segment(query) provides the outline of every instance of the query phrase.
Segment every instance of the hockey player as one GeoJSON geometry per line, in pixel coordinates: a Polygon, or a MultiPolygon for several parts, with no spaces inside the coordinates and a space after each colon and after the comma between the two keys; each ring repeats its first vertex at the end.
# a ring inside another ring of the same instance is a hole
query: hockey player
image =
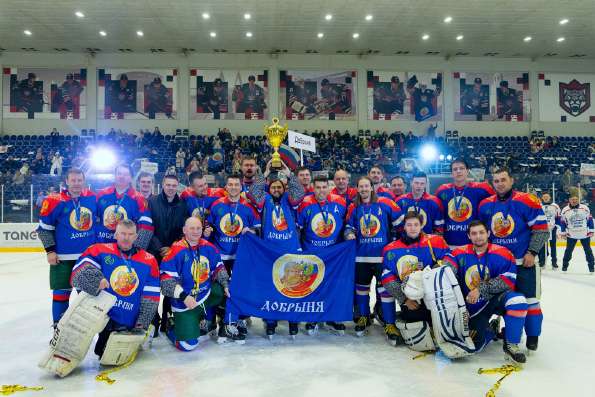
{"type": "MultiPolygon", "coordinates": [[[[391,229],[396,226],[401,214],[400,208],[391,200],[384,197],[378,197],[373,190],[371,178],[364,176],[357,181],[358,194],[348,208],[345,231],[345,240],[357,239],[355,301],[357,310],[355,331],[358,336],[363,336],[366,329],[369,325],[370,309],[370,302],[369,295],[372,278],[380,279],[382,263],[382,250],[389,243],[392,234],[391,229]]],[[[378,288],[378,296],[381,302],[385,332],[388,340],[392,344],[396,345],[400,338],[395,326],[395,307],[394,298],[380,284],[378,288]]]]}
{"type": "Polygon", "coordinates": [[[456,247],[465,245],[469,243],[467,229],[470,222],[478,218],[478,206],[481,201],[495,193],[491,186],[486,182],[468,182],[469,170],[468,165],[464,159],[455,159],[450,166],[453,179],[453,183],[444,184],[439,186],[435,194],[441,202],[444,213],[445,227],[444,238],[452,249],[456,247]]]}
{"type": "Polygon", "coordinates": [[[482,201],[479,207],[479,219],[490,227],[490,242],[506,247],[513,253],[517,263],[517,277],[516,290],[526,297],[528,305],[528,310],[525,325],[525,331],[527,336],[526,345],[529,350],[537,350],[543,315],[539,304],[540,292],[540,268],[535,266],[535,258],[549,237],[547,222],[538,199],[530,194],[512,190],[514,180],[507,169],[498,169],[493,175],[493,183],[496,194],[482,201]]]}
{"type": "Polygon", "coordinates": [[[562,210],[560,219],[561,229],[561,235],[567,239],[567,246],[564,254],[562,271],[566,272],[568,268],[577,241],[580,241],[584,251],[588,267],[590,273],[594,275],[595,269],[595,262],[592,250],[590,244],[590,240],[594,233],[594,223],[588,206],[581,204],[577,193],[573,193],[569,200],[569,204],[562,210]]]}
{"type": "Polygon", "coordinates": [[[301,166],[295,169],[295,173],[297,177],[299,182],[302,186],[305,192],[305,196],[309,196],[314,195],[314,189],[312,185],[312,179],[310,170],[306,167],[301,166]]]}
{"type": "Polygon", "coordinates": [[[403,176],[398,175],[391,178],[390,184],[391,183],[390,189],[394,196],[398,197],[406,193],[407,187],[407,185],[403,176]]]}
{"type": "Polygon", "coordinates": [[[444,210],[441,202],[437,197],[426,192],[427,180],[426,174],[422,172],[418,172],[413,175],[411,184],[412,192],[397,198],[396,203],[404,213],[413,212],[419,213],[422,217],[422,228],[424,233],[428,234],[432,233],[437,234],[442,234],[444,230],[444,210]]]}
{"type": "Polygon", "coordinates": [[[175,347],[182,351],[192,351],[199,345],[200,327],[201,319],[206,318],[207,308],[223,305],[223,294],[229,298],[229,291],[228,286],[229,276],[224,266],[217,248],[211,243],[201,238],[202,234],[202,220],[197,217],[191,217],[186,220],[183,230],[184,238],[174,243],[169,253],[163,260],[160,268],[161,290],[163,295],[171,298],[173,317],[168,325],[167,334],[175,347]]]}
{"type": "MultiPolygon", "coordinates": [[[[342,197],[329,193],[329,186],[328,179],[323,176],[319,176],[314,179],[314,195],[306,196],[298,208],[297,223],[302,231],[302,239],[304,249],[313,251],[336,244],[342,240],[342,236],[346,211],[346,205],[345,201],[342,197]]],[[[334,322],[326,323],[333,328],[333,330],[340,334],[344,334],[345,328],[345,324],[334,322]]],[[[316,334],[318,327],[316,323],[306,323],[306,330],[310,336],[316,334]]]]}
{"type": "MultiPolygon", "coordinates": [[[[542,208],[547,219],[548,229],[550,233],[549,249],[549,254],[551,257],[552,270],[558,270],[557,259],[557,248],[556,243],[557,239],[558,227],[560,220],[561,211],[558,205],[552,201],[549,193],[543,193],[541,197],[542,208]]],[[[538,254],[540,268],[544,269],[547,255],[547,242],[538,254]]]]}
{"type": "Polygon", "coordinates": [[[71,372],[85,356],[95,334],[99,334],[94,350],[103,365],[121,365],[133,359],[146,335],[147,330],[157,310],[160,295],[159,282],[159,270],[155,258],[146,251],[134,247],[133,243],[137,237],[136,226],[133,221],[126,219],[118,223],[115,234],[116,243],[93,244],[83,253],[72,270],[71,281],[72,286],[81,292],[56,327],[54,337],[50,343],[50,352],[40,361],[40,366],[58,374],[64,376],[71,372]]]}
{"type": "Polygon", "coordinates": [[[265,100],[265,93],[262,87],[256,84],[256,79],[254,75],[250,75],[248,78],[248,83],[242,84],[238,91],[239,94],[235,100],[236,102],[236,112],[245,114],[246,119],[250,119],[252,113],[259,113],[257,114],[262,115],[267,106],[265,100]]]}
{"type": "Polygon", "coordinates": [[[489,114],[489,85],[482,85],[482,78],[476,77],[472,86],[464,85],[465,89],[462,93],[461,104],[462,102],[462,114],[471,115],[475,115],[477,121],[481,121],[483,116],[489,114]]]}
{"type": "Polygon", "coordinates": [[[347,171],[343,170],[337,170],[335,173],[333,181],[334,181],[335,187],[329,192],[332,194],[339,195],[345,199],[347,207],[351,203],[357,194],[357,189],[349,186],[350,175],[347,171]]]}
{"type": "Polygon", "coordinates": [[[73,266],[83,252],[91,245],[95,243],[95,234],[94,223],[97,215],[95,194],[85,188],[85,175],[80,169],[72,168],[67,171],[66,180],[67,189],[57,194],[50,194],[43,202],[40,213],[39,226],[37,232],[47,254],[47,260],[50,266],[50,288],[52,292],[52,313],[54,328],[68,307],[71,292],[70,277],[73,266]]]}
{"type": "Polygon", "coordinates": [[[257,162],[255,157],[250,156],[244,156],[241,162],[242,184],[242,192],[247,192],[249,187],[251,186],[254,181],[255,176],[258,170],[257,162]]]}
{"type": "MultiPolygon", "coordinates": [[[[296,211],[304,196],[303,188],[292,174],[288,167],[283,163],[283,169],[278,173],[271,174],[271,161],[268,161],[264,175],[257,175],[255,181],[248,190],[248,197],[258,210],[261,218],[262,225],[262,238],[279,247],[283,247],[289,254],[301,250],[298,230],[296,224],[296,211]],[[288,178],[287,189],[284,182],[288,178]],[[267,193],[267,177],[269,184],[267,193]]],[[[276,331],[277,321],[265,319],[267,337],[272,338],[276,331]]],[[[298,323],[289,322],[289,336],[295,336],[298,332],[298,323]]]]}
{"type": "Polygon", "coordinates": [[[155,77],[151,83],[146,86],[145,97],[147,102],[146,103],[145,110],[148,114],[150,119],[155,119],[156,113],[164,113],[170,119],[172,115],[171,111],[172,103],[172,99],[167,88],[163,85],[160,77],[155,77]]]}
{"type": "Polygon", "coordinates": [[[136,111],[136,98],[137,90],[135,84],[129,84],[128,76],[126,74],[122,74],[118,82],[111,82],[108,88],[107,97],[109,100],[109,104],[113,113],[130,113],[136,111]]]}
{"type": "MultiPolygon", "coordinates": [[[[208,217],[210,205],[224,195],[224,190],[219,188],[209,188],[205,177],[200,171],[194,171],[188,177],[190,186],[183,191],[180,196],[186,203],[189,213],[188,215],[198,217],[204,222],[208,217]]],[[[204,228],[207,225],[203,225],[204,228]]]]}
{"type": "Polygon", "coordinates": [[[394,201],[396,201],[396,198],[390,189],[386,188],[383,184],[384,172],[382,168],[377,165],[373,165],[370,169],[368,173],[368,177],[372,180],[373,186],[375,192],[378,197],[385,197],[394,201]]]}
{"type": "Polygon", "coordinates": [[[124,219],[129,219],[136,223],[139,229],[138,234],[138,238],[135,242],[135,245],[140,248],[146,249],[149,243],[153,233],[153,228],[151,216],[147,202],[144,197],[131,186],[132,174],[131,166],[125,164],[121,164],[116,166],[114,173],[115,177],[114,185],[101,190],[97,194],[97,212],[99,219],[96,230],[98,242],[114,242],[114,231],[118,222],[124,219]]]}
{"type": "MultiPolygon", "coordinates": [[[[486,225],[480,220],[473,220],[469,225],[467,233],[472,243],[458,248],[444,258],[444,264],[450,266],[457,277],[463,294],[466,298],[466,303],[470,318],[469,326],[473,340],[478,351],[488,344],[495,335],[491,332],[487,332],[490,319],[494,314],[503,316],[505,324],[503,349],[507,357],[518,363],[524,363],[526,358],[519,348],[527,311],[527,305],[525,297],[518,292],[514,292],[516,280],[516,267],[515,258],[509,250],[503,247],[489,243],[489,231],[486,225]]],[[[500,330],[494,329],[494,334],[500,330]]]]}

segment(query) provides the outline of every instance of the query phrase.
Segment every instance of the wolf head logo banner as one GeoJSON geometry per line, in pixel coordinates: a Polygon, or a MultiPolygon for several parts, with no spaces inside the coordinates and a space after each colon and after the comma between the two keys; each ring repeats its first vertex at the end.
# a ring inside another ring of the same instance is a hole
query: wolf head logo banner
{"type": "Polygon", "coordinates": [[[574,78],[573,80],[568,83],[559,82],[559,104],[562,109],[574,117],[578,116],[590,108],[591,103],[590,96],[590,83],[586,83],[582,84],[574,78]]]}

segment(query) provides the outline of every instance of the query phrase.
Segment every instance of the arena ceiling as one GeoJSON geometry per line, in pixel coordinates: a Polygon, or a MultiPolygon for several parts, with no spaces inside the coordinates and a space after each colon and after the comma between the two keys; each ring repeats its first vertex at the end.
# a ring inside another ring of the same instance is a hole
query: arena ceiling
{"type": "Polygon", "coordinates": [[[391,0],[328,0],[324,1],[254,0],[241,1],[231,0],[206,1],[186,0],[0,0],[0,51],[32,52],[171,53],[189,52],[194,53],[290,53],[471,56],[538,58],[545,57],[570,58],[595,58],[595,0],[419,0],[413,1],[391,0]],[[85,17],[76,17],[76,11],[82,12],[85,17]]]}

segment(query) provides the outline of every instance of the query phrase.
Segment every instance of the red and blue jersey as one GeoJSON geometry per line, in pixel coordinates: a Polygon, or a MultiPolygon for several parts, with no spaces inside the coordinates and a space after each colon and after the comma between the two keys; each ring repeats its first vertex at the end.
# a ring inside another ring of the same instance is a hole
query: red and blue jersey
{"type": "Polygon", "coordinates": [[[299,234],[296,223],[296,211],[299,205],[299,202],[291,204],[288,193],[284,193],[277,203],[271,195],[267,193],[262,201],[256,203],[261,218],[262,226],[262,239],[273,242],[275,246],[282,247],[288,252],[294,252],[301,248],[299,238],[299,234]]]}
{"type": "Polygon", "coordinates": [[[382,250],[391,241],[391,228],[397,226],[401,216],[401,211],[394,201],[383,197],[378,197],[377,201],[373,203],[361,204],[357,206],[353,202],[348,208],[346,220],[346,229],[352,230],[356,235],[357,244],[356,261],[366,263],[382,263],[382,250]]]}
{"type": "Polygon", "coordinates": [[[131,187],[127,189],[124,193],[118,194],[114,186],[100,190],[97,194],[97,213],[99,218],[96,231],[98,242],[115,242],[114,234],[118,221],[125,219],[129,219],[135,222],[138,229],[146,229],[152,232],[153,228],[152,220],[149,208],[145,199],[141,194],[131,187]]]}
{"type": "Polygon", "coordinates": [[[342,234],[346,212],[346,204],[344,199],[338,195],[329,194],[324,202],[318,202],[314,195],[306,196],[298,208],[297,215],[297,224],[303,231],[303,241],[305,249],[317,249],[335,244],[342,240],[342,234]]]}
{"type": "MultiPolygon", "coordinates": [[[[161,280],[165,280],[173,278],[182,288],[185,293],[194,297],[199,304],[205,301],[210,295],[212,282],[216,279],[216,274],[223,269],[225,269],[218,250],[213,244],[203,239],[200,240],[196,246],[191,246],[184,238],[172,244],[171,249],[167,256],[163,259],[160,265],[160,276],[161,280]]],[[[182,312],[188,310],[182,299],[172,299],[172,311],[177,312],[182,312]]]]}
{"type": "Polygon", "coordinates": [[[491,242],[505,247],[509,249],[517,259],[522,259],[527,252],[531,236],[532,230],[539,230],[548,231],[548,227],[547,220],[538,199],[534,196],[530,194],[516,191],[512,191],[510,196],[504,200],[500,200],[496,195],[491,196],[480,203],[479,208],[479,218],[489,226],[491,232],[490,239],[491,242]]]}
{"type": "Polygon", "coordinates": [[[428,267],[434,266],[436,262],[441,260],[450,252],[448,246],[443,238],[437,235],[428,235],[422,234],[417,242],[408,245],[402,239],[394,241],[385,247],[383,251],[383,269],[381,277],[382,284],[385,285],[397,280],[404,281],[412,272],[428,267]]]}
{"type": "Polygon", "coordinates": [[[202,220],[207,219],[211,205],[226,193],[222,188],[207,188],[207,192],[205,196],[199,197],[194,190],[190,188],[187,188],[181,193],[180,198],[185,201],[188,209],[188,215],[198,217],[202,220]]]}
{"type": "Polygon", "coordinates": [[[307,187],[304,187],[304,197],[313,196],[315,195],[314,189],[312,185],[311,185],[307,187]]]}
{"type": "Polygon", "coordinates": [[[71,277],[86,266],[93,266],[98,269],[109,282],[109,286],[105,291],[117,297],[116,303],[108,313],[109,317],[117,323],[131,328],[136,325],[142,299],[148,299],[158,303],[160,298],[159,269],[155,257],[142,249],[133,248],[133,252],[129,257],[121,252],[116,243],[94,244],[83,253],[73,268],[71,277]]]}
{"type": "Polygon", "coordinates": [[[358,193],[357,189],[352,187],[347,187],[346,192],[344,193],[339,193],[336,187],[329,192],[333,194],[340,196],[345,200],[348,209],[350,207],[349,206],[354,200],[358,193]]]}
{"type": "Polygon", "coordinates": [[[259,215],[255,208],[244,198],[241,196],[238,202],[232,202],[227,195],[215,201],[212,205],[206,222],[213,227],[213,232],[209,239],[214,243],[219,250],[223,260],[234,259],[243,228],[248,228],[253,229],[260,228],[261,224],[259,215]]]}
{"type": "MultiPolygon", "coordinates": [[[[467,296],[470,291],[479,288],[480,283],[499,277],[511,290],[515,290],[516,278],[516,264],[515,259],[511,252],[506,248],[495,244],[489,244],[486,252],[479,255],[474,251],[472,243],[454,250],[444,258],[445,263],[449,264],[456,269],[456,273],[463,296],[467,296]]],[[[467,303],[467,307],[471,315],[474,315],[482,310],[490,302],[479,295],[479,300],[474,304],[467,303]]]]}
{"type": "Polygon", "coordinates": [[[421,214],[422,218],[422,231],[427,234],[436,233],[440,234],[443,233],[444,227],[443,207],[441,201],[435,196],[424,192],[422,196],[418,199],[415,199],[411,193],[404,194],[397,198],[396,203],[401,209],[403,213],[414,212],[421,214]]]}
{"type": "Polygon", "coordinates": [[[96,239],[95,232],[95,225],[97,213],[96,201],[96,197],[94,193],[88,190],[84,190],[78,198],[74,198],[65,190],[58,194],[53,194],[48,196],[43,202],[39,219],[39,229],[47,230],[54,233],[55,247],[55,251],[59,259],[64,260],[76,260],[90,245],[94,244],[96,239]]]}
{"type": "Polygon", "coordinates": [[[440,200],[443,209],[444,229],[444,237],[448,244],[452,246],[462,246],[470,243],[467,234],[468,226],[471,221],[478,219],[478,208],[481,201],[495,194],[491,186],[485,182],[470,182],[462,187],[458,187],[451,183],[443,184],[436,190],[435,195],[440,200]]]}
{"type": "Polygon", "coordinates": [[[384,186],[379,186],[376,190],[376,195],[379,197],[384,197],[388,199],[392,200],[396,202],[397,198],[392,191],[388,188],[384,186]]]}

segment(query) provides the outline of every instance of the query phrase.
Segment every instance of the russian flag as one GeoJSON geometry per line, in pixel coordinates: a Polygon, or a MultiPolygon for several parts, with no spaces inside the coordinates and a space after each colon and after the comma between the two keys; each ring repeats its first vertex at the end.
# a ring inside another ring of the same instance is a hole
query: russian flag
{"type": "Polygon", "coordinates": [[[300,157],[298,153],[292,148],[285,144],[282,144],[278,150],[282,160],[292,171],[300,165],[300,157]]]}

